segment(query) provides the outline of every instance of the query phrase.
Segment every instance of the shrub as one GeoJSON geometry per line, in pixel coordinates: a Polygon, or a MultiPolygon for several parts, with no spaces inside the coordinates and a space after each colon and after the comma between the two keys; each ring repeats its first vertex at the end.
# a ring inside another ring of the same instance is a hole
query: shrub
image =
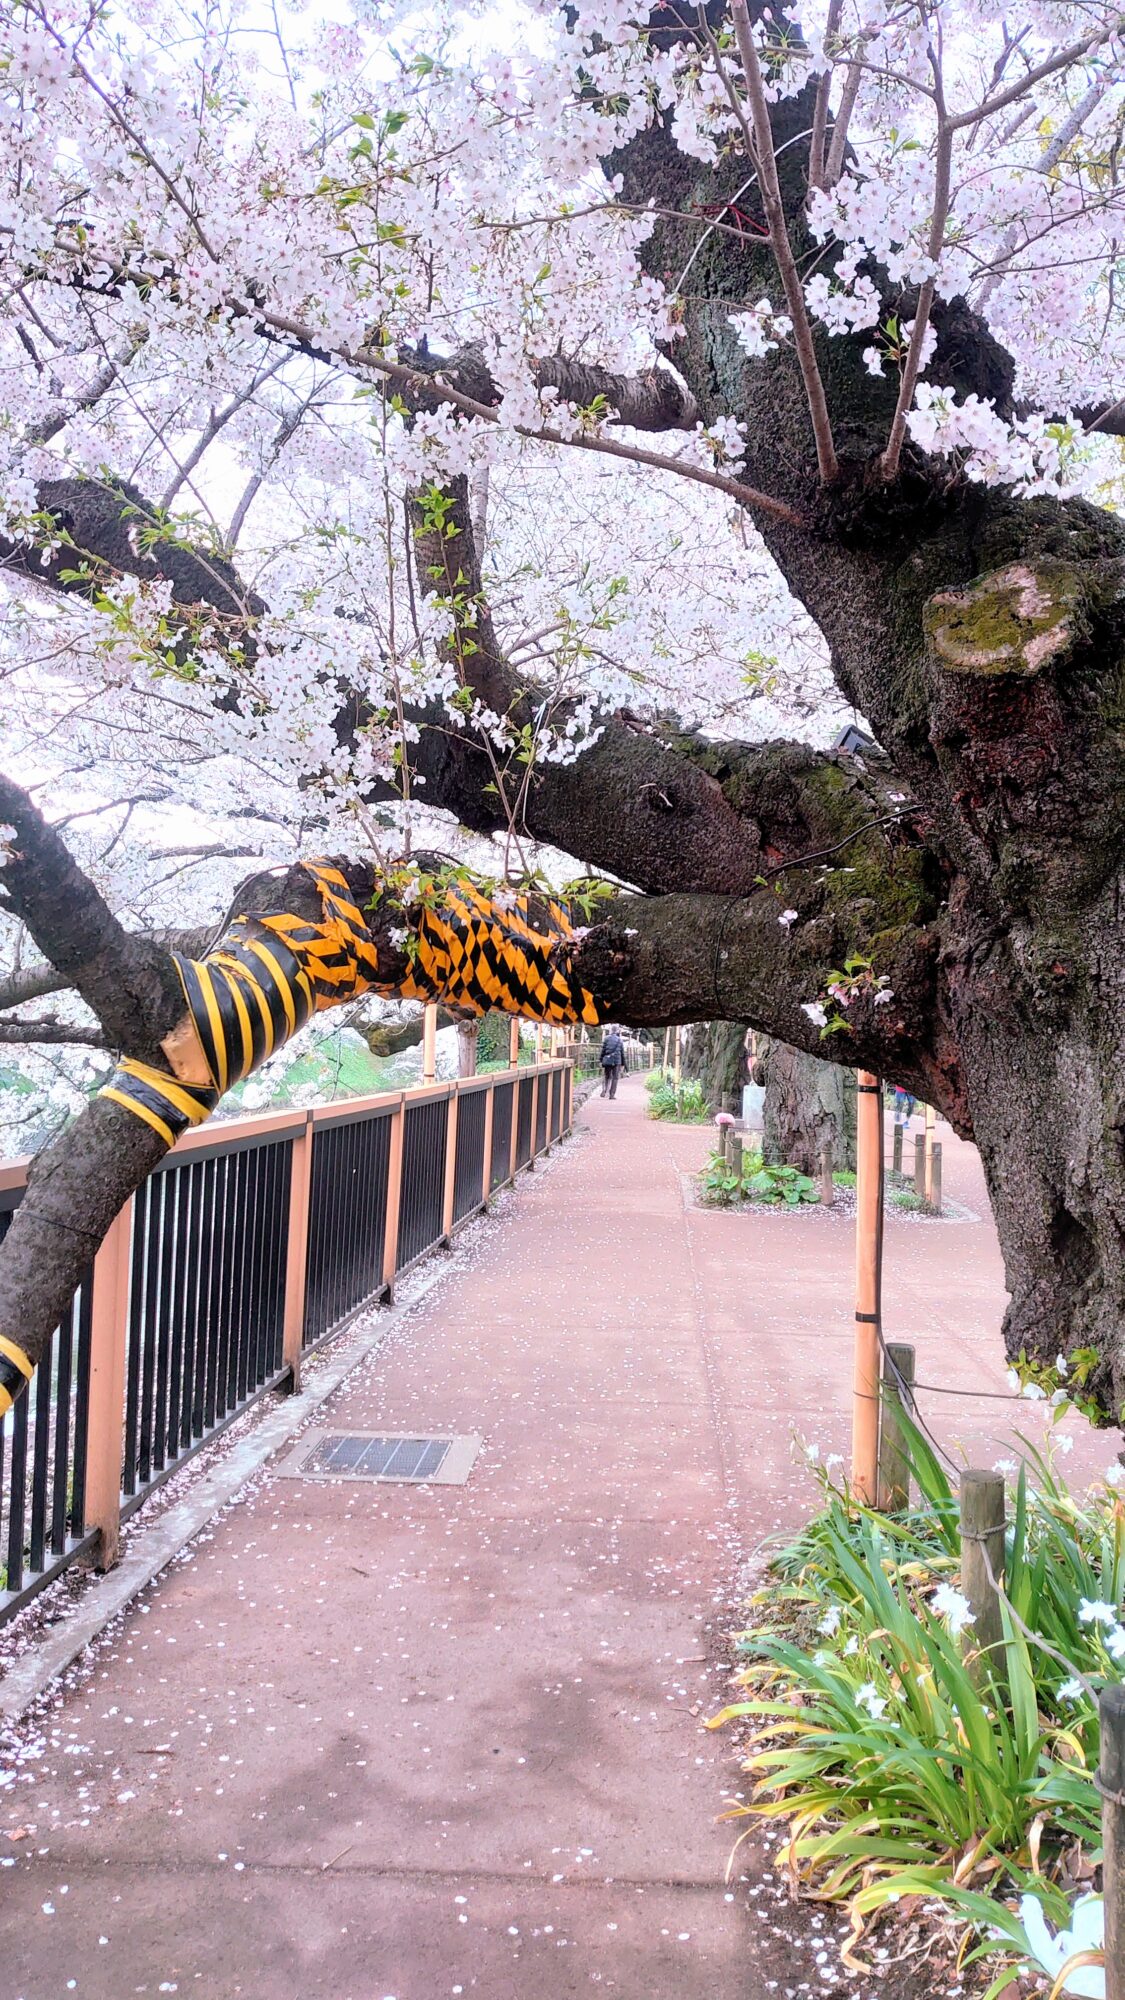
{"type": "MultiPolygon", "coordinates": [[[[789,1864],[819,1896],[849,1903],[857,1934],[871,1915],[905,1894],[937,1896],[988,1931],[974,1956],[1027,1948],[1026,1915],[994,1899],[1031,1894],[1056,1923],[1068,1918],[1068,1897],[1099,1848],[1097,1689],[1121,1675],[1125,1630],[1118,1617],[1125,1589],[1125,1506],[1109,1481],[1078,1501],[1057,1474],[1052,1458],[1033,1452],[1019,1473],[1006,1541],[1002,1642],[992,1659],[973,1651],[969,1607],[959,1591],[958,1504],[942,1466],[920,1432],[908,1425],[909,1454],[922,1498],[920,1510],[895,1518],[860,1506],[822,1474],[824,1505],[753,1601],[757,1621],[739,1640],[746,1696],[712,1720],[712,1728],[738,1716],[752,1726],[745,1767],[754,1780],[750,1801],[732,1813],[789,1822],[789,1864]]],[[[990,1991],[997,1994],[1017,1973],[1006,1964],[990,1991]]]]}
{"type": "Polygon", "coordinates": [[[791,1165],[758,1166],[747,1182],[747,1192],[751,1200],[776,1205],[798,1206],[803,1203],[815,1202],[819,1199],[816,1181],[791,1165]]]}
{"type": "Polygon", "coordinates": [[[693,1123],[707,1121],[710,1115],[706,1098],[699,1083],[693,1079],[681,1079],[678,1089],[670,1072],[655,1073],[645,1082],[649,1093],[649,1115],[655,1118],[693,1123]]]}

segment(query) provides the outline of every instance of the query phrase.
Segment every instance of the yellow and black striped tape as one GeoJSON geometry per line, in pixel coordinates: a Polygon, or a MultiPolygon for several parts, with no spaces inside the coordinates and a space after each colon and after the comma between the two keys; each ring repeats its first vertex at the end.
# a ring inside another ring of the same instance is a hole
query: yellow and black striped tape
{"type": "Polygon", "coordinates": [[[309,1020],[314,1012],[373,986],[378,955],[342,872],[326,864],[305,864],[319,887],[324,915],[320,924],[288,915],[240,917],[203,961],[176,956],[175,962],[211,1083],[185,1083],[164,1070],[132,1061],[123,1061],[101,1093],[150,1125],[172,1146],[187,1129],[206,1120],[225,1091],[256,1069],[309,1020]]]}
{"type": "MultiPolygon", "coordinates": [[[[450,889],[440,910],[424,908],[417,920],[415,952],[404,980],[381,978],[376,946],[342,871],[328,863],[307,863],[322,899],[320,923],[288,914],[240,917],[204,960],[174,960],[210,1081],[188,1083],[165,1069],[123,1059],[100,1093],[153,1128],[171,1148],[184,1132],[207,1119],[226,1090],[252,1072],[318,1011],[370,990],[448,1005],[475,1015],[495,1010],[556,1024],[600,1019],[591,993],[571,980],[562,946],[575,935],[564,908],[549,901],[536,921],[527,897],[495,901],[465,881],[450,889]]],[[[34,1363],[15,1340],[0,1334],[0,1419],[33,1377],[34,1363]]]]}
{"type": "Polygon", "coordinates": [[[407,997],[442,1001],[463,1011],[480,1014],[496,1010],[555,1024],[581,1021],[595,1025],[599,1017],[592,995],[572,981],[556,957],[560,941],[574,936],[567,913],[554,902],[544,906],[551,929],[542,929],[532,921],[527,897],[520,897],[505,909],[466,882],[447,892],[441,910],[423,909],[417,927],[417,953],[409,980],[398,989],[407,997]]]}
{"type": "Polygon", "coordinates": [[[0,1418],[6,1415],[19,1395],[24,1391],[33,1374],[33,1364],[28,1356],[15,1342],[0,1334],[0,1418]]]}

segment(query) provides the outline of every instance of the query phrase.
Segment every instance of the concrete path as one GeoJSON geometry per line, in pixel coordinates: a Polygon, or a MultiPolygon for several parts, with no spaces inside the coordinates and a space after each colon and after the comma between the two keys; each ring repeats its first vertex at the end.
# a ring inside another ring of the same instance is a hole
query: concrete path
{"type": "MultiPolygon", "coordinates": [[[[724,1687],[724,1640],[746,1563],[767,1537],[798,1520],[814,1495],[792,1433],[843,1451],[849,1430],[852,1230],[840,1213],[724,1215],[689,1206],[685,1178],[703,1160],[711,1135],[647,1122],[640,1080],[629,1080],[615,1104],[591,1103],[579,1134],[455,1255],[446,1280],[338,1392],[329,1419],[339,1428],[483,1432],[485,1450],[465,1488],[324,1485],[264,1476],[148,1591],[25,1734],[11,1787],[0,1795],[0,1988],[6,2000],[107,2000],[174,1992],[204,2000],[566,1999],[600,1990],[630,2000],[739,2000],[835,1987],[818,1930],[797,1951],[754,1901],[768,1854],[748,1846],[726,1883],[733,1831],[716,1819],[739,1782],[731,1741],[701,1731],[724,1687]]],[[[888,1227],[888,1332],[918,1341],[920,1379],[1001,1394],[1002,1272],[974,1155],[946,1135],[946,1189],[971,1215],[943,1223],[892,1217],[888,1227]]],[[[989,1464],[1009,1440],[1010,1403],[923,1399],[942,1435],[989,1464]]]]}

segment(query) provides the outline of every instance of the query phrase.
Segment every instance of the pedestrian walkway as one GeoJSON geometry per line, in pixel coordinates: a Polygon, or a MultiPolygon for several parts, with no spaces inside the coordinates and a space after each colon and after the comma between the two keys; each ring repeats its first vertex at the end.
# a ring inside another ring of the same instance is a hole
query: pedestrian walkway
{"type": "MultiPolygon", "coordinates": [[[[265,1474],[151,1589],[26,1735],[32,1756],[0,1803],[0,1953],[5,2000],[120,2000],[135,1993],[260,2000],[562,2000],[600,1990],[628,2000],[754,2000],[793,1971],[793,1948],[759,1917],[752,1877],[769,1859],[748,1843],[726,1882],[733,1832],[717,1818],[739,1781],[732,1740],[701,1729],[723,1690],[733,1603],[755,1549],[801,1516],[813,1493],[792,1433],[842,1451],[849,1428],[852,1229],[840,1213],[730,1215],[691,1207],[686,1188],[713,1135],[647,1121],[640,1079],[627,1079],[616,1101],[587,1105],[576,1137],[464,1242],[444,1280],[345,1383],[329,1412],[334,1428],[483,1434],[483,1453],[464,1488],[319,1484],[265,1474]]],[[[979,1221],[888,1221],[888,1330],[918,1340],[918,1377],[1002,1392],[1000,1262],[972,1150],[946,1142],[946,1188],[979,1221]]],[[[964,1403],[942,1427],[991,1460],[1006,1438],[1009,1405],[964,1403]]],[[[827,1992],[811,1956],[800,1976],[827,1992]]]]}

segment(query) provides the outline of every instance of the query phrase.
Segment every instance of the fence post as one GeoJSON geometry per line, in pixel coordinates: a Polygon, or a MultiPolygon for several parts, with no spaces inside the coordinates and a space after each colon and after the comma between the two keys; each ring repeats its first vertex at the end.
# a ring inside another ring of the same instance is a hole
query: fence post
{"type": "Polygon", "coordinates": [[[383,1281],[389,1300],[393,1300],[395,1274],[397,1267],[397,1255],[402,1186],[403,1150],[406,1107],[404,1098],[400,1097],[398,1108],[392,1114],[389,1152],[383,1259],[383,1281]]]}
{"type": "Polygon", "coordinates": [[[295,1393],[300,1389],[303,1346],[312,1154],[314,1135],[311,1114],[307,1114],[304,1128],[292,1138],[287,1236],[282,1353],[282,1364],[290,1369],[290,1390],[295,1393]]]}
{"type": "Polygon", "coordinates": [[[124,1390],[129,1307],[133,1205],[131,1198],[115,1219],[95,1256],[91,1306],[91,1336],[83,1529],[98,1529],[100,1538],[94,1558],[96,1568],[112,1568],[119,1556],[124,1429],[124,1390]]]}
{"type": "Polygon", "coordinates": [[[933,1146],[931,1155],[930,1190],[928,1198],[930,1206],[935,1213],[940,1214],[942,1210],[942,1149],[940,1141],[933,1146]]]}
{"type": "Polygon", "coordinates": [[[896,1175],[902,1175],[903,1149],[903,1126],[896,1121],[893,1130],[892,1172],[896,1175]]]}
{"type": "Polygon", "coordinates": [[[428,1004],[424,1006],[423,1025],[423,1046],[422,1081],[424,1085],[433,1084],[436,1076],[436,1050],[437,1008],[436,1004],[428,1004]]]}
{"type": "Polygon", "coordinates": [[[915,1376],[915,1347],[909,1343],[886,1343],[884,1358],[879,1456],[879,1506],[889,1514],[904,1511],[909,1507],[910,1493],[909,1457],[902,1417],[913,1410],[913,1388],[915,1376]]]}
{"type": "Polygon", "coordinates": [[[550,1070],[546,1075],[545,1079],[547,1091],[547,1105],[544,1131],[545,1135],[544,1148],[544,1155],[549,1154],[552,1142],[551,1131],[556,1080],[556,1074],[554,1070],[550,1070]]]}
{"type": "Polygon", "coordinates": [[[924,1117],[925,1161],[925,1184],[923,1190],[927,1203],[932,1203],[932,1161],[933,1157],[936,1115],[933,1106],[926,1105],[924,1117]]]}
{"type": "Polygon", "coordinates": [[[518,1067],[520,1046],[520,1025],[518,1017],[513,1016],[510,1021],[509,1040],[509,1067],[518,1067]]]}
{"type": "Polygon", "coordinates": [[[459,1091],[454,1084],[448,1101],[446,1146],[444,1168],[442,1234],[447,1247],[451,1242],[453,1224],[459,1091]]]}
{"type": "Polygon", "coordinates": [[[1104,1925],[1104,1957],[1106,1980],[1106,2000],[1125,2000],[1125,1686],[1119,1683],[1104,1687],[1099,1697],[1100,1761],[1097,1783],[1102,1800],[1104,1925]]]}
{"type": "Polygon", "coordinates": [[[821,1149],[819,1161],[819,1177],[820,1181],[819,1196],[821,1205],[828,1206],[834,1205],[835,1195],[835,1187],[833,1177],[833,1155],[831,1142],[827,1142],[821,1149]]]}
{"type": "Polygon", "coordinates": [[[926,1187],[926,1162],[925,1139],[924,1133],[917,1133],[915,1137],[914,1191],[921,1199],[925,1199],[926,1187]]]}
{"type": "Polygon", "coordinates": [[[482,1199],[483,1205],[487,1208],[491,1199],[491,1170],[494,1111],[495,1085],[490,1083],[485,1093],[485,1110],[483,1134],[483,1156],[482,1199]]]}
{"type": "Polygon", "coordinates": [[[732,1128],[728,1126],[727,1130],[730,1134],[730,1166],[731,1172],[738,1182],[738,1188],[736,1200],[742,1201],[743,1157],[744,1150],[742,1138],[736,1134],[732,1128]]]}
{"type": "Polygon", "coordinates": [[[882,1085],[873,1073],[858,1071],[857,1076],[856,1298],[853,1370],[852,1488],[861,1503],[872,1504],[877,1500],[878,1463],[883,1185],[883,1140],[882,1085]]]}
{"type": "Polygon", "coordinates": [[[981,1672],[998,1677],[998,1667],[991,1649],[1000,1647],[1004,1635],[997,1584],[1001,1581],[1004,1562],[1005,1493],[1003,1476],[970,1468],[961,1473],[960,1490],[961,1560],[962,1590],[972,1608],[974,1623],[965,1630],[964,1649],[982,1653],[981,1672]]]}
{"type": "Polygon", "coordinates": [[[534,1172],[536,1166],[537,1152],[538,1106],[541,1083],[541,1073],[538,1067],[535,1068],[532,1079],[530,1130],[528,1170],[534,1172]]]}

